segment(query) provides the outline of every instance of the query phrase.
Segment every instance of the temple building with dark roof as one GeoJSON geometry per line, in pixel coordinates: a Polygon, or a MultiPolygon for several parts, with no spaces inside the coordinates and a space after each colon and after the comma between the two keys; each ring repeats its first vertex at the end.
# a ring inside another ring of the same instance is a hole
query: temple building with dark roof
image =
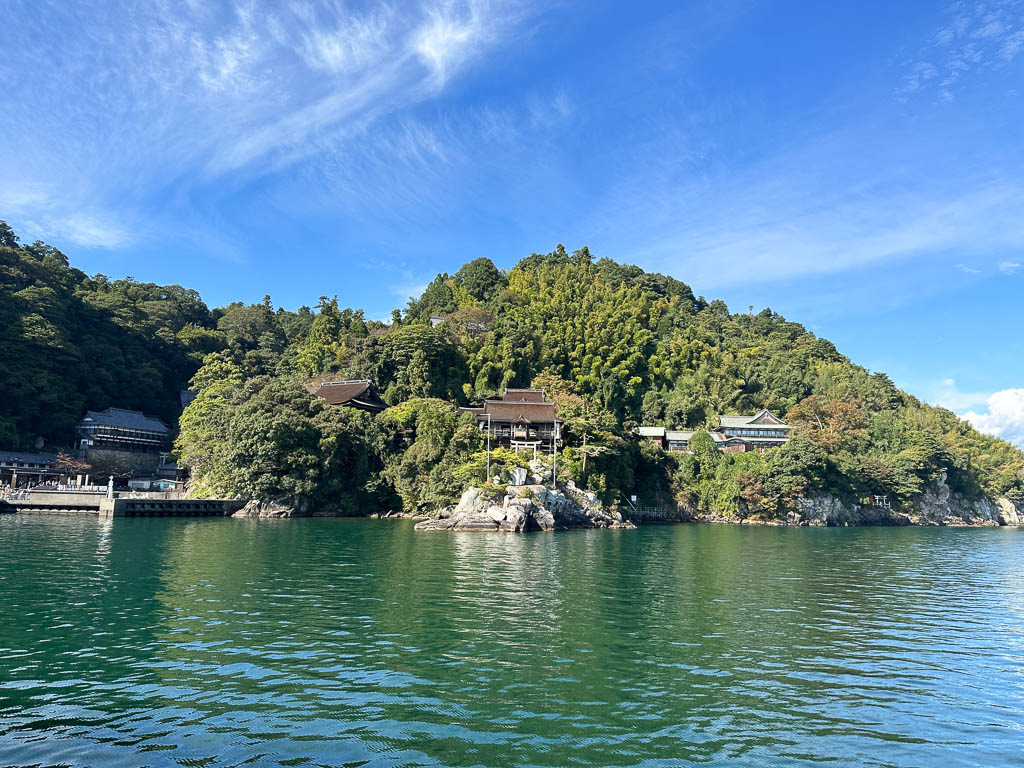
{"type": "Polygon", "coordinates": [[[163,421],[138,411],[111,407],[103,411],[88,411],[78,424],[76,430],[79,449],[85,451],[99,450],[138,453],[158,453],[165,450],[169,431],[163,421]]]}
{"type": "Polygon", "coordinates": [[[6,451],[0,451],[0,486],[6,485],[22,487],[57,478],[62,474],[57,470],[58,459],[56,455],[6,451]]]}
{"type": "MultiPolygon", "coordinates": [[[[719,415],[719,426],[708,430],[718,449],[724,452],[738,452],[763,451],[769,448],[781,446],[787,442],[792,428],[765,408],[751,416],[719,415]]],[[[641,426],[638,433],[641,437],[658,443],[664,450],[690,452],[689,442],[697,430],[669,430],[662,426],[641,426]]]]}
{"type": "Polygon", "coordinates": [[[364,379],[358,380],[327,382],[322,382],[315,394],[329,404],[333,405],[356,408],[370,413],[374,415],[386,409],[387,405],[380,397],[372,381],[364,379]]]}
{"type": "Polygon", "coordinates": [[[481,430],[489,430],[492,439],[499,445],[513,449],[545,449],[562,445],[561,423],[557,416],[556,404],[547,401],[544,391],[540,389],[505,389],[501,399],[486,399],[481,407],[463,408],[459,411],[473,414],[481,430]]]}

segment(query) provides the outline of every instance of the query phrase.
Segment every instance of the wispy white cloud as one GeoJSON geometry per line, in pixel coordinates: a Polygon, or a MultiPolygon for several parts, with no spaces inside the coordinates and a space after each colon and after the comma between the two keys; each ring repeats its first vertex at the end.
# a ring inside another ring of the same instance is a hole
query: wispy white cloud
{"type": "Polygon", "coordinates": [[[394,24],[392,8],[382,6],[373,10],[364,17],[346,17],[323,26],[313,23],[307,16],[313,14],[312,9],[305,9],[310,29],[302,34],[302,55],[311,68],[332,73],[351,74],[364,71],[387,53],[392,44],[388,36],[394,24]]]}
{"type": "Polygon", "coordinates": [[[998,270],[1005,275],[1012,275],[1022,268],[1022,264],[1011,260],[1004,260],[999,263],[998,270]]]}
{"type": "Polygon", "coordinates": [[[929,400],[936,405],[957,412],[962,412],[969,409],[985,405],[991,396],[991,392],[968,392],[960,390],[954,378],[946,378],[931,388],[929,400]]]}
{"type": "Polygon", "coordinates": [[[1014,60],[1024,47],[1024,3],[1020,0],[988,0],[984,2],[970,2],[962,0],[949,7],[944,23],[921,48],[913,59],[905,63],[906,72],[895,94],[898,101],[905,102],[917,94],[931,91],[940,102],[951,103],[965,78],[980,71],[997,70],[1014,60]]]}
{"type": "Polygon", "coordinates": [[[703,290],[724,286],[850,271],[897,260],[944,253],[996,253],[1024,249],[1024,220],[1018,214],[1024,205],[1024,189],[1010,179],[962,179],[957,188],[936,186],[924,194],[878,168],[867,178],[851,177],[852,170],[801,153],[780,156],[765,166],[752,168],[729,179],[703,179],[675,186],[647,178],[645,191],[641,182],[626,187],[610,201],[594,228],[618,227],[623,240],[647,244],[632,247],[629,258],[683,276],[703,290]],[[644,201],[647,210],[641,211],[631,197],[644,201]]]}
{"type": "MultiPolygon", "coordinates": [[[[559,141],[573,113],[572,100],[565,88],[556,88],[502,101],[499,105],[473,105],[456,111],[421,109],[415,114],[369,124],[339,142],[332,134],[317,138],[324,152],[312,155],[304,168],[307,181],[328,192],[331,201],[357,213],[364,220],[379,220],[391,237],[407,226],[418,239],[425,230],[434,231],[439,221],[461,209],[505,205],[504,217],[515,207],[530,185],[537,183],[539,174],[552,172],[543,168],[547,150],[559,141]]],[[[291,197],[292,187],[287,187],[281,195],[291,197]]]]}
{"type": "Polygon", "coordinates": [[[903,99],[919,91],[930,81],[936,77],[937,73],[935,66],[927,62],[921,61],[913,63],[910,68],[910,72],[904,76],[902,84],[897,91],[897,95],[903,99]]]}
{"type": "Polygon", "coordinates": [[[109,221],[105,221],[83,213],[77,213],[62,219],[54,220],[50,225],[53,229],[53,234],[77,244],[86,247],[120,248],[131,244],[136,241],[138,233],[128,231],[122,227],[109,221]]]}
{"type": "Polygon", "coordinates": [[[981,270],[961,263],[955,265],[956,269],[966,274],[981,274],[981,270]]]}
{"type": "Polygon", "coordinates": [[[427,283],[412,284],[408,283],[402,283],[389,286],[389,291],[390,295],[403,301],[417,298],[424,292],[427,287],[427,283]]]}
{"type": "Polygon", "coordinates": [[[470,6],[458,9],[452,4],[433,9],[429,14],[429,21],[418,29],[415,36],[414,49],[430,70],[439,84],[443,84],[452,68],[466,58],[473,45],[481,40],[486,32],[486,27],[481,22],[478,7],[470,6]]]}
{"type": "Polygon", "coordinates": [[[25,240],[40,239],[62,239],[86,248],[115,248],[127,246],[136,241],[137,235],[122,223],[118,223],[117,217],[105,211],[98,210],[93,206],[84,206],[69,214],[64,212],[53,189],[41,184],[23,184],[12,188],[0,189],[0,216],[7,216],[18,220],[20,232],[25,240]]]}
{"type": "Polygon", "coordinates": [[[41,217],[30,197],[33,180],[46,179],[54,193],[46,202],[48,216],[65,219],[64,230],[89,243],[127,243],[124,229],[100,225],[70,218],[86,206],[131,209],[143,195],[189,195],[194,187],[219,182],[230,173],[230,187],[319,155],[329,165],[338,153],[355,153],[370,125],[402,118],[410,109],[442,93],[449,82],[475,58],[500,45],[531,11],[526,0],[416,0],[399,8],[375,1],[357,11],[342,2],[274,4],[251,0],[183,5],[163,0],[126,9],[119,0],[85,6],[43,0],[36,7],[18,6],[7,17],[7,28],[20,42],[0,60],[0,80],[9,85],[5,98],[21,106],[0,120],[0,190],[20,198],[24,219],[41,217]]]}
{"type": "Polygon", "coordinates": [[[962,416],[978,430],[1014,443],[1024,448],[1024,388],[1012,388],[993,393],[985,401],[986,412],[969,411],[962,416]]]}

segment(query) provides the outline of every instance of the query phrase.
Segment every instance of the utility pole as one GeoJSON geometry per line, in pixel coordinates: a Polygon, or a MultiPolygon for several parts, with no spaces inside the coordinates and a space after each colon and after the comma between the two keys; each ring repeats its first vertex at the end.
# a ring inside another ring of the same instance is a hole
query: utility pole
{"type": "Polygon", "coordinates": [[[491,427],[491,414],[487,413],[487,450],[486,467],[485,484],[490,483],[490,449],[491,427]]]}
{"type": "Polygon", "coordinates": [[[585,478],[587,457],[586,447],[587,439],[587,434],[584,430],[583,439],[583,444],[582,448],[583,456],[582,471],[582,475],[581,482],[585,482],[585,478]]]}
{"type": "Polygon", "coordinates": [[[552,442],[553,462],[553,490],[557,490],[557,437],[555,437],[552,442]]]}

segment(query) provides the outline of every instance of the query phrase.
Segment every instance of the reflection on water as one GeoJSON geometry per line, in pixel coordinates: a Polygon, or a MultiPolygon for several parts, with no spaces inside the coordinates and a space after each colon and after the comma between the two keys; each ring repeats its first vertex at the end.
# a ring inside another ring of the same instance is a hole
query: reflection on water
{"type": "Polygon", "coordinates": [[[414,534],[409,523],[365,520],[116,520],[10,516],[0,519],[0,765],[136,766],[141,765],[400,765],[507,766],[676,765],[1021,766],[1024,743],[1024,530],[871,529],[824,530],[686,526],[544,535],[414,534]]]}

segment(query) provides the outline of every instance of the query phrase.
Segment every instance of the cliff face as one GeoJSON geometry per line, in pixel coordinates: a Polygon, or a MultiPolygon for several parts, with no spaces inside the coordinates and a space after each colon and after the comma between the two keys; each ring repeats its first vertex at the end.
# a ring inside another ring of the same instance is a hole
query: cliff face
{"type": "Polygon", "coordinates": [[[339,507],[329,507],[315,506],[306,498],[299,496],[290,496],[263,500],[254,499],[247,502],[243,507],[233,514],[233,517],[248,518],[280,518],[303,517],[338,517],[355,516],[352,512],[339,507]]]}
{"type": "Polygon", "coordinates": [[[435,518],[418,523],[415,530],[428,531],[445,530],[449,531],[520,532],[532,530],[550,531],[569,528],[618,528],[635,527],[617,512],[606,512],[597,507],[592,495],[579,493],[571,497],[557,490],[552,490],[540,485],[521,486],[525,492],[520,496],[504,496],[500,504],[485,494],[482,489],[473,487],[464,492],[457,506],[451,510],[441,510],[435,518]]]}
{"type": "MultiPolygon", "coordinates": [[[[1019,507],[1007,499],[1001,498],[994,502],[988,499],[970,500],[952,492],[943,475],[925,490],[925,494],[909,510],[904,512],[847,502],[828,494],[815,495],[795,500],[795,508],[784,518],[773,522],[786,525],[831,526],[868,525],[975,526],[1024,525],[1024,506],[1019,507]]],[[[692,515],[693,519],[741,522],[752,516],[756,517],[757,510],[743,510],[736,519],[698,513],[692,515]]]]}

